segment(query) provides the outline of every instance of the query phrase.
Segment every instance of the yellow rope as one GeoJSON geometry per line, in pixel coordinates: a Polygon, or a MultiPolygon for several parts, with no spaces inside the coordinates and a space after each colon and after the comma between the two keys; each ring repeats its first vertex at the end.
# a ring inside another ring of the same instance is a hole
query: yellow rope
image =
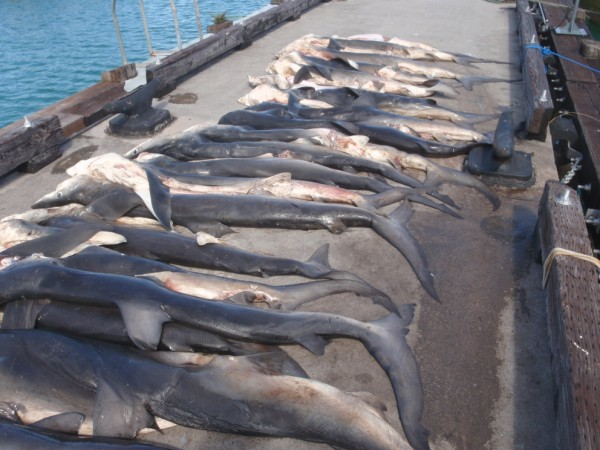
{"type": "Polygon", "coordinates": [[[587,255],[573,251],[558,247],[556,247],[549,253],[544,263],[543,268],[543,288],[547,287],[546,286],[552,264],[556,256],[562,255],[565,256],[569,256],[593,263],[596,267],[600,269],[600,260],[592,256],[587,255]]]}

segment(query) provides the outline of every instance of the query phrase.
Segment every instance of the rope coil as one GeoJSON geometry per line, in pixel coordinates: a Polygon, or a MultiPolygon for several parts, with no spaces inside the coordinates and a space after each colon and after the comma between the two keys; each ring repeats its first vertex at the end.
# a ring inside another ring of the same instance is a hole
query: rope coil
{"type": "Polygon", "coordinates": [[[543,281],[542,285],[545,290],[551,268],[555,258],[560,255],[565,256],[569,256],[586,261],[590,262],[596,266],[596,268],[600,269],[600,260],[592,256],[565,249],[559,247],[555,247],[548,255],[543,265],[543,281]]]}

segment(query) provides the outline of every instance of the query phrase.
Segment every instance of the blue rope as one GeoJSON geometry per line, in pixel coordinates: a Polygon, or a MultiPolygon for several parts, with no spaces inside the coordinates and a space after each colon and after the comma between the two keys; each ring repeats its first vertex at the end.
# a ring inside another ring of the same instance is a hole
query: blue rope
{"type": "Polygon", "coordinates": [[[565,60],[576,64],[592,71],[600,74],[600,70],[594,68],[587,65],[581,63],[575,60],[560,54],[554,52],[537,44],[529,44],[524,46],[524,49],[530,49],[528,48],[536,49],[540,50],[542,54],[547,55],[553,55],[565,60]]]}

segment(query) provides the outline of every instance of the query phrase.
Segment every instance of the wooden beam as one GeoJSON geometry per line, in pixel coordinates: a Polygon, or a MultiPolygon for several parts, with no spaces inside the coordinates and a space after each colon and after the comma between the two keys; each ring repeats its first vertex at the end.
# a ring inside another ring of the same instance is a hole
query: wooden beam
{"type": "MultiPolygon", "coordinates": [[[[596,269],[592,263],[569,256],[557,256],[551,267],[546,288],[550,346],[552,357],[552,371],[556,392],[558,449],[597,449],[600,442],[600,343],[600,286],[596,269]]],[[[547,181],[539,210],[539,226],[541,254],[544,262],[554,248],[563,248],[587,255],[593,255],[579,198],[574,190],[556,181],[547,181]]]]}
{"type": "Polygon", "coordinates": [[[554,107],[548,82],[545,72],[543,57],[539,49],[528,47],[532,45],[540,45],[536,27],[532,16],[529,10],[529,0],[517,0],[517,8],[519,24],[519,31],[522,60],[522,69],[526,102],[526,133],[545,141],[548,124],[551,118],[554,107]]]}
{"type": "Polygon", "coordinates": [[[32,160],[31,165],[25,167],[26,171],[35,171],[42,167],[41,162],[46,164],[60,155],[59,145],[64,140],[64,136],[58,116],[54,115],[31,120],[31,126],[27,127],[22,126],[18,127],[14,127],[11,131],[0,136],[0,176],[32,160]]]}

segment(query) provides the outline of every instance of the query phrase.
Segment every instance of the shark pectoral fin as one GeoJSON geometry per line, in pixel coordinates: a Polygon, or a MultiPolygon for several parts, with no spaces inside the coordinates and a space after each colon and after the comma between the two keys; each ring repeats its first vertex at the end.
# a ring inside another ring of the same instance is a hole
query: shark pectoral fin
{"type": "Polygon", "coordinates": [[[200,231],[196,233],[196,243],[201,247],[205,245],[212,244],[228,245],[226,244],[228,243],[210,234],[200,231]]]}
{"type": "Polygon", "coordinates": [[[304,347],[312,353],[319,356],[323,355],[325,348],[328,343],[325,339],[315,334],[307,334],[300,336],[296,339],[297,343],[304,347]]]}
{"type": "Polygon", "coordinates": [[[115,220],[123,216],[132,209],[137,206],[143,205],[142,199],[132,191],[115,186],[115,191],[110,193],[95,200],[87,206],[87,209],[100,217],[110,221],[115,220]]]}
{"type": "Polygon", "coordinates": [[[118,306],[120,310],[129,336],[136,346],[142,349],[156,349],[160,341],[163,323],[171,321],[170,316],[161,309],[153,305],[147,303],[133,302],[120,302],[118,306]]]}
{"type": "Polygon", "coordinates": [[[169,188],[162,183],[158,177],[151,170],[144,169],[146,172],[149,186],[150,204],[146,204],[156,218],[165,228],[170,229],[172,228],[171,215],[171,197],[169,188]]]}
{"type": "Polygon", "coordinates": [[[270,192],[270,188],[279,184],[288,183],[292,180],[292,176],[290,172],[283,172],[260,180],[250,189],[249,193],[260,192],[264,191],[266,192],[270,192]]]}
{"type": "Polygon", "coordinates": [[[271,352],[260,353],[239,357],[246,359],[253,369],[260,373],[267,375],[279,375],[283,374],[285,358],[286,355],[280,351],[275,351],[271,352]]]}
{"type": "Polygon", "coordinates": [[[77,435],[81,425],[85,419],[85,415],[78,412],[68,412],[59,414],[45,418],[31,424],[31,426],[44,429],[72,435],[77,435]]]}
{"type": "Polygon", "coordinates": [[[126,238],[120,234],[109,231],[100,231],[86,241],[80,244],[64,254],[59,257],[64,258],[71,256],[80,252],[84,249],[90,246],[116,245],[127,242],[126,238]]]}
{"type": "Polygon", "coordinates": [[[7,303],[4,310],[4,314],[0,326],[3,329],[30,329],[35,327],[38,315],[45,304],[49,303],[49,301],[45,299],[41,300],[20,300],[7,303]]]}
{"type": "Polygon", "coordinates": [[[353,135],[357,135],[361,132],[358,126],[351,122],[338,120],[334,121],[330,122],[332,123],[338,127],[342,132],[347,133],[353,135]]]}
{"type": "Polygon", "coordinates": [[[323,226],[325,226],[331,233],[335,234],[339,234],[345,231],[346,230],[346,226],[341,219],[337,218],[327,218],[322,221],[323,226]]]}
{"type": "Polygon", "coordinates": [[[140,429],[155,426],[155,422],[154,418],[148,411],[145,406],[135,399],[124,385],[120,390],[118,386],[114,386],[102,377],[99,377],[96,392],[93,414],[93,434],[96,436],[105,436],[131,439],[135,437],[140,429]]]}

